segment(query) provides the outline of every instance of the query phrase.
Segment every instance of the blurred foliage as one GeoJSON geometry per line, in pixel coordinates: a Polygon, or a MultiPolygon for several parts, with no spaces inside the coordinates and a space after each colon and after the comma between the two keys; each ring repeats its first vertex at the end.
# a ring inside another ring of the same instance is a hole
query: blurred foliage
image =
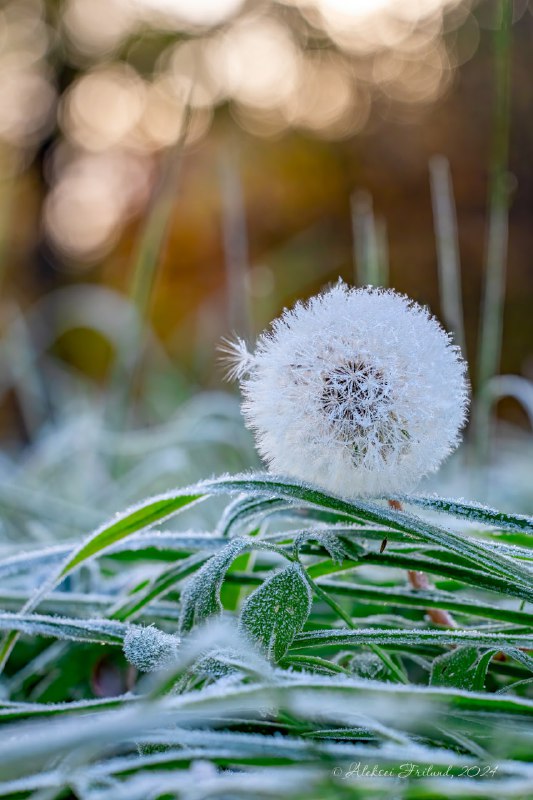
{"type": "MultiPolygon", "coordinates": [[[[234,328],[244,335],[255,334],[285,305],[339,276],[354,279],[350,199],[357,190],[369,192],[390,264],[390,285],[431,306],[441,317],[427,162],[439,152],[449,159],[457,207],[468,357],[474,362],[483,265],[492,98],[492,1],[448,0],[353,2],[318,0],[183,2],[179,0],[14,0],[2,2],[0,14],[0,157],[3,175],[0,199],[0,243],[4,329],[18,306],[25,308],[54,289],[84,282],[101,283],[129,295],[143,225],[183,132],[185,107],[191,111],[180,173],[175,175],[173,212],[148,311],[156,331],[189,380],[215,388],[223,375],[214,365],[215,344],[234,328]],[[240,262],[232,265],[231,243],[236,236],[240,262]]],[[[533,283],[530,266],[531,146],[529,51],[533,23],[528,2],[514,2],[510,248],[502,371],[532,375],[531,346],[527,335],[533,283]]],[[[49,343],[57,355],[98,380],[108,375],[113,352],[83,325],[49,343]]],[[[514,421],[526,421],[518,407],[506,399],[502,408],[514,421]]]]}

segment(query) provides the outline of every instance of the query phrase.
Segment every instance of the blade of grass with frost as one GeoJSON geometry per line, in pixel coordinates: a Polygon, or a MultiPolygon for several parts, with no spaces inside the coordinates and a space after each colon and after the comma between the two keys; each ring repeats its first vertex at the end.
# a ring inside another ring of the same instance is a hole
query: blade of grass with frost
{"type": "MultiPolygon", "coordinates": [[[[482,564],[491,571],[507,579],[511,573],[520,582],[527,581],[531,574],[511,559],[483,547],[482,542],[468,540],[460,535],[425,522],[404,512],[383,508],[364,500],[350,501],[344,500],[305,484],[265,474],[252,475],[241,475],[201,482],[191,487],[157,496],[140,504],[124,514],[114,523],[105,526],[94,534],[66,563],[57,579],[61,579],[79,564],[129,535],[150,526],[179,512],[182,508],[206,498],[210,495],[248,492],[254,494],[276,496],[294,501],[299,500],[309,504],[363,518],[375,524],[385,525],[429,542],[434,542],[455,551],[474,562],[475,566],[482,564]]],[[[53,587],[45,587],[45,593],[53,587]]]]}
{"type": "MultiPolygon", "coordinates": [[[[397,552],[390,548],[383,553],[367,551],[344,561],[340,565],[328,559],[323,560],[308,567],[309,576],[316,577],[349,571],[359,566],[372,565],[385,568],[389,567],[424,572],[445,577],[474,587],[479,589],[483,589],[528,601],[532,600],[529,587],[511,583],[505,578],[483,572],[479,570],[449,562],[447,558],[442,560],[397,552]]],[[[235,576],[227,574],[226,579],[231,582],[236,581],[244,581],[253,585],[255,581],[254,576],[240,574],[235,576]]],[[[319,555],[315,551],[302,549],[302,552],[308,552],[314,555],[319,555]]],[[[441,555],[446,555],[444,550],[441,555]]]]}
{"type": "Polygon", "coordinates": [[[517,610],[481,604],[478,600],[467,599],[452,593],[437,590],[427,591],[419,589],[415,591],[409,589],[382,587],[321,579],[317,583],[323,588],[331,593],[355,598],[372,603],[379,603],[389,606],[399,605],[424,609],[429,605],[464,614],[475,618],[480,617],[511,622],[521,625],[533,627],[533,614],[517,610]]]}
{"type": "MultiPolygon", "coordinates": [[[[256,475],[243,475],[209,481],[197,485],[199,489],[204,488],[208,494],[243,492],[266,494],[299,501],[361,518],[378,525],[383,525],[414,536],[428,542],[437,543],[471,560],[477,568],[481,563],[490,570],[508,579],[511,573],[519,581],[528,583],[531,574],[510,559],[486,549],[480,541],[468,541],[463,536],[428,523],[404,512],[383,508],[366,500],[345,500],[300,482],[260,473],[256,475]]],[[[529,517],[518,521],[521,526],[531,524],[529,517]]]]}
{"type": "MultiPolygon", "coordinates": [[[[119,516],[115,520],[99,529],[68,558],[57,574],[48,581],[31,597],[22,610],[22,614],[34,610],[42,599],[76,567],[97,555],[110,546],[132,534],[147,528],[176,514],[207,496],[201,493],[191,494],[181,492],[175,495],[162,495],[144,502],[119,516]]],[[[0,649],[0,668],[3,668],[18,638],[18,632],[12,632],[7,635],[0,649]]]]}
{"type": "Polygon", "coordinates": [[[130,298],[137,310],[141,324],[138,339],[127,343],[129,358],[117,360],[110,381],[111,418],[114,423],[113,428],[124,424],[124,417],[135,382],[143,345],[142,338],[147,319],[150,301],[157,273],[170,228],[171,216],[176,197],[176,191],[181,170],[183,152],[190,125],[191,107],[187,97],[182,120],[180,136],[175,146],[167,151],[160,166],[159,181],[154,191],[149,211],[134,254],[133,274],[130,292],[130,298]],[[121,368],[121,363],[128,364],[126,372],[121,368]]]}
{"type": "Polygon", "coordinates": [[[273,510],[286,509],[287,505],[284,501],[276,498],[266,498],[256,497],[250,498],[246,496],[242,498],[238,498],[228,505],[221,516],[216,530],[224,537],[229,537],[233,527],[237,525],[241,519],[249,522],[257,516],[262,516],[273,510]]]}
{"type": "MultiPolygon", "coordinates": [[[[354,629],[355,625],[350,616],[336,602],[327,592],[311,579],[308,571],[304,571],[304,575],[312,590],[318,597],[328,604],[341,619],[347,624],[349,628],[354,629]]],[[[402,683],[408,683],[407,676],[402,666],[398,666],[383,649],[373,642],[369,642],[368,647],[382,662],[390,675],[402,683]]]]}
{"type": "Polygon", "coordinates": [[[327,647],[333,645],[359,645],[372,643],[385,645],[405,647],[430,644],[435,645],[473,645],[477,647],[497,647],[501,649],[508,647],[520,647],[529,648],[533,647],[533,634],[509,633],[486,633],[475,629],[461,630],[451,629],[447,630],[402,629],[398,630],[394,628],[359,628],[355,629],[316,630],[297,634],[290,648],[297,649],[309,647],[327,647]]]}
{"type": "Polygon", "coordinates": [[[70,617],[56,617],[33,614],[16,614],[0,613],[0,630],[16,630],[28,636],[34,635],[81,642],[88,642],[102,644],[121,645],[128,627],[119,622],[99,619],[74,619],[70,617]]]}
{"type": "Polygon", "coordinates": [[[450,563],[433,559],[399,554],[385,553],[369,553],[360,557],[360,563],[388,567],[393,567],[430,573],[452,579],[471,586],[514,597],[531,602],[531,593],[529,587],[512,584],[507,578],[485,573],[479,570],[466,567],[458,567],[450,563]]]}
{"type": "Polygon", "coordinates": [[[9,310],[11,317],[9,325],[9,333],[4,339],[2,343],[7,363],[5,365],[11,378],[21,414],[23,419],[27,434],[30,439],[34,438],[45,421],[49,410],[43,384],[43,379],[35,352],[35,347],[25,317],[18,307],[12,305],[9,310]]]}
{"type": "Polygon", "coordinates": [[[429,161],[430,180],[433,214],[439,273],[439,281],[440,295],[443,317],[448,329],[454,333],[455,340],[466,359],[466,350],[461,283],[461,273],[456,212],[450,169],[448,160],[442,156],[435,156],[429,161]]]}
{"type": "Polygon", "coordinates": [[[354,514],[327,512],[317,508],[301,506],[296,507],[279,498],[263,498],[254,496],[251,500],[249,497],[240,498],[229,504],[221,517],[217,528],[223,536],[232,536],[232,529],[236,526],[239,531],[239,523],[245,523],[252,524],[257,517],[263,522],[278,518],[303,518],[309,521],[320,521],[334,523],[351,520],[360,524],[364,524],[364,520],[354,514]]]}
{"type": "Polygon", "coordinates": [[[219,166],[219,179],[222,203],[222,227],[225,259],[227,308],[228,312],[228,330],[237,331],[246,341],[251,335],[251,301],[249,289],[248,258],[248,245],[242,184],[238,171],[236,158],[227,155],[221,159],[219,166]]]}
{"type": "MultiPolygon", "coordinates": [[[[39,604],[41,614],[56,615],[67,617],[81,617],[86,619],[97,616],[104,619],[119,619],[115,614],[117,605],[116,598],[107,594],[83,594],[85,593],[55,591],[43,599],[39,604]]],[[[159,602],[155,603],[143,593],[142,600],[138,597],[137,602],[141,603],[141,608],[132,612],[137,617],[140,613],[140,619],[146,623],[167,622],[176,623],[179,617],[179,609],[175,602],[159,602]],[[146,608],[149,603],[150,607],[146,608]]],[[[18,614],[27,602],[31,593],[22,591],[0,590],[0,607],[3,611],[18,614]]],[[[125,614],[129,611],[130,604],[137,606],[128,596],[124,596],[121,601],[126,607],[125,614]]]]}
{"type": "MultiPolygon", "coordinates": [[[[435,541],[456,551],[477,563],[483,563],[491,570],[507,578],[510,571],[521,581],[528,577],[511,559],[483,549],[480,543],[472,543],[455,534],[425,523],[402,512],[393,511],[362,501],[351,503],[302,484],[276,479],[268,475],[254,476],[236,476],[230,479],[221,479],[200,483],[191,488],[153,498],[123,515],[115,522],[100,529],[76,552],[69,559],[57,576],[56,582],[62,579],[75,567],[129,535],[169,517],[188,505],[205,498],[210,494],[241,492],[245,490],[263,495],[270,493],[293,499],[362,516],[374,523],[384,524],[428,541],[435,541]]],[[[37,602],[56,584],[52,582],[39,592],[37,602]]]]}
{"type": "Polygon", "coordinates": [[[353,249],[353,256],[356,284],[363,286],[377,286],[381,285],[380,265],[375,221],[371,194],[365,191],[355,191],[350,198],[351,210],[353,249]]]}
{"type": "Polygon", "coordinates": [[[364,500],[347,501],[304,483],[260,473],[256,475],[243,475],[209,481],[196,485],[210,494],[244,492],[267,494],[292,499],[357,516],[379,525],[385,525],[416,537],[425,541],[437,543],[471,560],[475,566],[482,564],[491,571],[507,579],[512,574],[519,582],[527,584],[523,587],[533,598],[533,592],[527,587],[531,575],[510,559],[485,549],[481,542],[467,540],[463,536],[428,523],[404,512],[384,508],[364,500]]]}
{"type": "Polygon", "coordinates": [[[494,78],[495,82],[492,153],[490,167],[489,194],[489,222],[486,249],[485,278],[478,351],[478,396],[474,428],[476,452],[479,464],[485,463],[488,454],[490,402],[487,392],[488,381],[498,373],[501,351],[508,237],[509,184],[508,165],[511,89],[511,50],[513,7],[511,0],[498,0],[496,11],[494,78]]]}
{"type": "MultiPolygon", "coordinates": [[[[300,674],[278,670],[273,673],[272,682],[260,684],[225,685],[183,695],[168,697],[165,702],[169,709],[187,711],[195,709],[210,714],[229,709],[236,710],[242,700],[242,708],[258,709],[271,698],[277,705],[286,702],[290,705],[297,702],[299,693],[314,695],[315,701],[298,707],[302,718],[320,716],[323,709],[321,702],[329,695],[342,701],[338,707],[339,716],[347,711],[346,700],[358,704],[347,707],[361,713],[373,714],[382,721],[402,718],[398,716],[403,702],[407,708],[417,698],[422,701],[426,699],[453,710],[478,712],[482,715],[501,712],[512,715],[522,715],[533,718],[533,700],[516,696],[512,697],[479,692],[469,692],[448,687],[429,687],[355,679],[300,674]],[[396,700],[399,707],[393,707],[396,700]]],[[[304,646],[305,639],[316,641],[320,632],[310,632],[297,635],[295,642],[304,646]]],[[[328,637],[338,636],[355,639],[358,631],[325,631],[328,637]]],[[[441,638],[453,635],[447,631],[422,631],[429,638],[441,638]]],[[[489,647],[499,646],[495,636],[489,647]]],[[[469,643],[466,636],[462,643],[469,643]]]]}
{"type": "MultiPolygon", "coordinates": [[[[122,695],[117,697],[52,703],[16,702],[6,702],[0,703],[0,723],[4,724],[22,721],[34,721],[38,723],[40,719],[46,719],[54,717],[64,717],[91,714],[98,712],[113,710],[138,704],[142,704],[143,698],[131,695],[122,695]]],[[[0,758],[4,755],[3,746],[5,740],[0,740],[0,758]]],[[[75,722],[79,726],[79,717],[75,722]]]]}
{"type": "MultiPolygon", "coordinates": [[[[176,553],[188,553],[198,550],[208,553],[215,552],[227,544],[227,539],[207,533],[176,533],[156,532],[152,534],[131,535],[126,542],[120,542],[105,550],[106,557],[115,561],[156,560],[164,561],[176,557],[176,553]]],[[[37,551],[24,551],[18,554],[12,554],[0,559],[0,580],[26,574],[61,562],[78,547],[77,543],[63,545],[56,545],[37,551]]]]}
{"type": "MultiPolygon", "coordinates": [[[[133,775],[147,769],[152,770],[160,766],[167,771],[174,766],[193,761],[198,758],[212,759],[225,764],[244,758],[247,763],[261,766],[266,758],[290,763],[294,761],[315,762],[320,759],[347,761],[358,753],[350,743],[319,742],[286,737],[280,743],[276,738],[253,734],[210,731],[196,731],[188,729],[178,729],[167,734],[146,735],[139,737],[138,743],[142,748],[158,746],[173,748],[168,752],[155,753],[142,756],[122,756],[111,758],[100,764],[88,766],[78,770],[84,782],[92,780],[107,781],[110,777],[133,775]]],[[[377,749],[371,749],[371,756],[375,754],[382,758],[383,754],[377,749]]],[[[443,759],[443,753],[437,753],[437,762],[443,759]]],[[[395,753],[396,758],[401,757],[398,748],[395,753]]],[[[5,789],[0,783],[0,791],[5,789]]],[[[389,752],[386,757],[392,758],[389,752]]]]}
{"type": "Polygon", "coordinates": [[[150,603],[155,599],[171,591],[177,582],[197,571],[207,560],[208,555],[201,553],[193,555],[179,563],[161,571],[161,573],[151,580],[147,586],[143,585],[120,602],[109,614],[111,619],[122,620],[133,619],[150,603]]]}
{"type": "Polygon", "coordinates": [[[502,529],[524,533],[533,534],[533,517],[525,515],[503,512],[475,502],[467,502],[461,499],[449,498],[444,498],[437,496],[395,495],[394,498],[407,505],[414,505],[428,510],[441,511],[470,522],[476,522],[502,529]]]}

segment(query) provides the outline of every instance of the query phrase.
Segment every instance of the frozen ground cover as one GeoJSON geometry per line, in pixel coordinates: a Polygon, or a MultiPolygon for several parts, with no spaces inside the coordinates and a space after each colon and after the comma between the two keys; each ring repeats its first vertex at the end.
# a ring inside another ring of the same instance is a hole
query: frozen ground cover
{"type": "Polygon", "coordinates": [[[264,473],[239,473],[203,481],[141,500],[96,528],[93,534],[55,544],[12,542],[0,560],[0,629],[4,631],[0,747],[0,796],[105,799],[144,797],[390,797],[392,789],[398,797],[529,797],[533,776],[529,760],[533,743],[531,567],[532,517],[431,495],[405,498],[405,511],[391,509],[385,501],[347,500],[304,483],[264,473]],[[435,626],[425,612],[434,607],[453,613],[455,627],[435,626]],[[424,571],[433,581],[425,590],[408,586],[404,570],[424,571]],[[188,509],[194,509],[196,525],[191,528],[188,509]]]}

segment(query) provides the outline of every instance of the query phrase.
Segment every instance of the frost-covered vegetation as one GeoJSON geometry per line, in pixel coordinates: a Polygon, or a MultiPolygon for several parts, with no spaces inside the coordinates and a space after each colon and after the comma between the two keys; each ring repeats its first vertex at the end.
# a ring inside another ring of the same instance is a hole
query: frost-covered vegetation
{"type": "Polygon", "coordinates": [[[395,496],[393,506],[385,500],[347,499],[296,480],[252,470],[254,456],[234,399],[222,394],[201,395],[183,406],[171,421],[150,431],[110,432],[109,417],[87,402],[83,413],[75,412],[85,395],[68,383],[68,401],[55,423],[42,430],[2,488],[1,609],[2,650],[0,764],[0,797],[105,800],[140,798],[273,797],[299,798],[378,797],[527,797],[533,780],[529,758],[533,744],[531,569],[533,518],[509,510],[508,498],[494,491],[507,507],[505,513],[478,503],[426,495],[395,496]],[[225,474],[198,482],[200,472],[225,474]],[[73,429],[91,434],[73,438],[73,429]]]}
{"type": "MultiPolygon", "coordinates": [[[[521,429],[490,437],[491,406],[503,395],[515,396],[533,420],[533,384],[523,376],[498,375],[507,233],[508,62],[513,4],[500,0],[498,7],[494,149],[491,173],[486,273],[474,401],[474,419],[465,444],[417,495],[405,495],[423,475],[433,473],[459,441],[467,404],[466,354],[452,188],[444,159],[432,162],[432,181],[443,318],[453,337],[422,309],[390,292],[336,289],[280,319],[251,352],[242,340],[225,342],[243,389],[245,417],[272,472],[263,472],[233,394],[202,391],[188,383],[148,325],[148,304],[169,222],[178,169],[188,133],[189,108],[133,255],[133,283],[129,298],[95,285],[80,284],[48,294],[23,313],[11,308],[0,339],[0,401],[14,404],[26,442],[13,435],[0,456],[0,797],[16,800],[181,800],[272,798],[289,800],[499,798],[531,798],[533,737],[532,436],[521,429]],[[64,332],[81,327],[105,339],[112,353],[105,390],[53,352],[64,332]]],[[[358,285],[385,285],[388,270],[377,245],[376,220],[365,210],[363,235],[355,244],[358,285]]],[[[230,211],[227,262],[230,305],[246,306],[247,266],[233,247],[246,230],[239,201],[230,211]]],[[[361,233],[361,209],[354,203],[354,231],[361,233]]],[[[77,226],[85,222],[74,205],[77,226]]]]}

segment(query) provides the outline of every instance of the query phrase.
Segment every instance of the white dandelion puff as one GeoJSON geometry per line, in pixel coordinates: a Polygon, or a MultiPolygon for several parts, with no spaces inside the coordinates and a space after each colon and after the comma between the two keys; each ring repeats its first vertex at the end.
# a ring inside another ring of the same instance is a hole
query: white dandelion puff
{"type": "Polygon", "coordinates": [[[350,288],[341,283],[284,313],[259,338],[253,355],[239,342],[232,348],[232,374],[240,379],[244,399],[242,407],[247,426],[255,432],[258,449],[271,470],[318,485],[344,496],[412,491],[423,476],[435,471],[460,442],[460,431],[465,422],[469,393],[465,362],[438,321],[424,308],[392,290],[350,288]]]}

